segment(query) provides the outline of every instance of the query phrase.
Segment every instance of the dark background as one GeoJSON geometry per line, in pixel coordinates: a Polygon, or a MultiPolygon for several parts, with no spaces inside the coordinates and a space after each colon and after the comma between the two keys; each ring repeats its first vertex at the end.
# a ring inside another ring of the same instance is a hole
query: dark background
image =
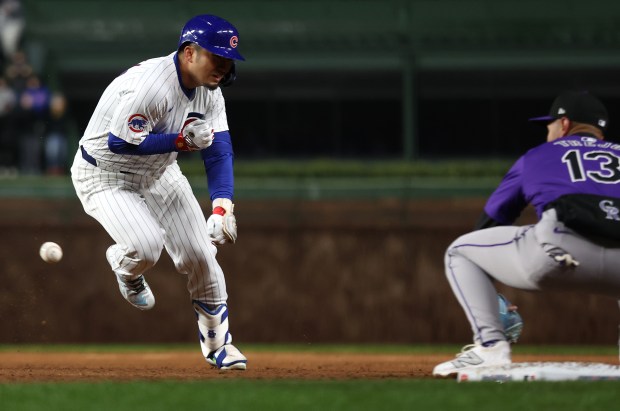
{"type": "MultiPolygon", "coordinates": [[[[348,159],[363,158],[383,158],[402,159],[404,150],[402,118],[403,104],[399,95],[402,81],[397,75],[369,73],[350,76],[345,73],[331,73],[329,77],[320,79],[320,86],[338,90],[341,86],[346,90],[331,96],[309,95],[317,80],[314,73],[274,73],[268,77],[244,72],[241,62],[237,81],[231,88],[223,90],[227,103],[227,113],[237,156],[250,159],[335,157],[348,159]],[[266,77],[277,79],[272,88],[291,94],[282,96],[261,89],[257,86],[266,82],[266,77]],[[347,92],[347,82],[351,89],[356,87],[368,93],[360,96],[347,92]],[[246,87],[259,89],[256,94],[243,91],[246,87]],[[371,90],[377,88],[378,98],[371,90]],[[295,92],[296,85],[303,91],[295,92]]],[[[417,115],[418,157],[426,159],[467,158],[515,158],[526,150],[545,141],[546,127],[528,122],[529,118],[547,114],[555,96],[565,89],[594,90],[605,104],[612,118],[606,134],[609,140],[620,141],[620,126],[614,120],[613,113],[620,113],[620,97],[606,93],[607,86],[617,82],[618,71],[597,70],[575,73],[562,73],[561,79],[551,78],[544,69],[526,73],[482,71],[476,72],[418,73],[417,115]]],[[[99,96],[77,96],[73,97],[73,112],[81,130],[85,128],[99,96]]],[[[115,75],[102,74],[61,77],[69,96],[73,96],[71,83],[96,85],[102,91],[115,75]]]]}
{"type": "Polygon", "coordinates": [[[24,39],[26,50],[49,84],[67,95],[78,135],[84,129],[102,91],[116,75],[137,62],[174,52],[182,25],[194,14],[213,13],[233,21],[240,33],[239,49],[247,61],[237,63],[238,81],[224,91],[228,108],[229,123],[237,154],[241,159],[296,158],[357,158],[418,159],[515,157],[543,140],[546,132],[527,123],[529,117],[546,114],[555,96],[566,89],[588,90],[599,96],[609,108],[611,119],[608,135],[611,139],[620,138],[620,129],[615,120],[620,112],[620,86],[617,80],[620,67],[620,3],[609,0],[586,2],[571,1],[413,0],[311,0],[211,1],[207,2],[142,0],[127,1],[23,0],[27,24],[24,39]]]}
{"type": "MultiPolygon", "coordinates": [[[[386,159],[414,163],[438,159],[473,159],[484,160],[513,159],[527,149],[544,141],[546,130],[528,123],[527,118],[546,114],[556,94],[567,89],[588,89],[606,102],[611,118],[608,137],[620,140],[620,2],[613,0],[576,1],[490,0],[142,0],[22,0],[26,21],[23,44],[31,64],[50,88],[67,96],[73,126],[68,161],[72,159],[78,140],[104,88],[120,72],[142,60],[174,52],[182,25],[195,14],[212,13],[229,19],[240,31],[239,51],[248,59],[238,64],[238,81],[224,91],[237,165],[262,160],[328,159],[333,161],[386,159]]],[[[236,210],[240,239],[234,246],[221,248],[218,258],[224,269],[229,289],[232,333],[239,342],[332,342],[463,343],[471,339],[471,330],[443,275],[443,255],[450,242],[473,227],[485,199],[461,194],[490,187],[488,178],[481,186],[464,179],[442,186],[436,179],[409,181],[405,175],[392,187],[390,178],[366,183],[363,178],[349,181],[335,201],[319,200],[321,187],[310,179],[296,181],[303,189],[285,190],[276,174],[266,183],[247,174],[237,181],[236,210]],[[365,191],[374,198],[346,198],[365,184],[386,188],[365,191]]],[[[154,310],[141,313],[123,300],[104,256],[111,240],[98,224],[84,213],[65,176],[38,179],[0,175],[2,246],[0,252],[2,343],[89,342],[161,342],[196,341],[196,326],[183,279],[165,254],[148,278],[158,301],[154,310]],[[58,265],[47,265],[38,258],[38,248],[45,240],[61,243],[66,255],[58,265]]],[[[526,322],[522,343],[617,344],[618,305],[616,300],[571,293],[533,293],[501,289],[519,308],[526,322]]],[[[320,183],[329,188],[332,182],[327,176],[320,183]]],[[[200,198],[206,211],[210,206],[205,196],[200,198]]]]}

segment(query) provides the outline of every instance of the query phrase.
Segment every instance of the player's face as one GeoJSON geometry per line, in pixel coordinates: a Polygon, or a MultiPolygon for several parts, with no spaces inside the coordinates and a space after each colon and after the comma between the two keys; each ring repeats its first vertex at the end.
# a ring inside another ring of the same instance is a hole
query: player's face
{"type": "Polygon", "coordinates": [[[547,128],[548,132],[547,137],[547,142],[549,142],[553,141],[558,138],[557,136],[560,129],[559,125],[560,121],[559,119],[552,121],[547,124],[547,128]]]}
{"type": "Polygon", "coordinates": [[[224,77],[231,69],[233,62],[232,60],[214,54],[204,49],[199,48],[191,66],[192,76],[197,85],[207,87],[213,89],[217,88],[219,84],[224,77]]]}
{"type": "Polygon", "coordinates": [[[550,142],[562,137],[564,137],[567,126],[567,122],[569,125],[569,120],[564,117],[548,123],[547,128],[548,129],[547,142],[550,142]]]}

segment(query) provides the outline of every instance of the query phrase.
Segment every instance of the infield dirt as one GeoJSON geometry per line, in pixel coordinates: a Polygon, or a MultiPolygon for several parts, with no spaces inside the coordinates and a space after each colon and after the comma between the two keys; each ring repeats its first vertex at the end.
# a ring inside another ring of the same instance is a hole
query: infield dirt
{"type": "MultiPolygon", "coordinates": [[[[311,380],[334,379],[409,379],[432,378],[432,369],[438,363],[450,359],[451,355],[441,354],[374,354],[245,352],[249,360],[248,369],[244,371],[219,371],[208,366],[199,353],[174,351],[143,353],[126,352],[120,353],[54,353],[0,352],[0,383],[55,382],[81,382],[151,380],[197,380],[220,379],[304,379],[311,380]]],[[[617,356],[513,355],[514,362],[546,361],[578,361],[617,364],[617,356]]]]}

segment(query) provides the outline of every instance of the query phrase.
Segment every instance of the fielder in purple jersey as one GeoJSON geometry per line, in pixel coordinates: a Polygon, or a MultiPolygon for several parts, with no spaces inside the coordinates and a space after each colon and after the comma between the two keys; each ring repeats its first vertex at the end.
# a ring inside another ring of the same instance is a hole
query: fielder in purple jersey
{"type": "Polygon", "coordinates": [[[124,298],[136,308],[146,311],[154,307],[155,297],[144,276],[157,262],[164,247],[172,259],[178,272],[187,275],[187,286],[197,321],[201,349],[207,362],[220,369],[246,369],[247,359],[233,344],[229,326],[226,284],[223,272],[216,259],[217,245],[236,242],[237,229],[233,200],[233,152],[221,87],[232,84],[236,77],[235,60],[245,60],[238,51],[239,35],[237,29],[227,21],[214,15],[199,15],[189,20],[182,29],[176,50],[168,55],[144,61],[128,69],[111,82],[102,95],[82,137],[71,170],[73,184],[86,212],[98,221],[116,242],[107,249],[106,256],[124,298]],[[199,151],[204,162],[212,204],[212,213],[207,220],[176,160],[179,151],[199,151]]]}
{"type": "Polygon", "coordinates": [[[547,142],[529,151],[516,161],[487,202],[476,230],[459,238],[450,245],[445,255],[445,274],[472,327],[474,344],[465,347],[455,359],[436,365],[433,375],[444,377],[474,368],[511,364],[510,340],[504,331],[498,311],[497,293],[493,280],[518,289],[537,291],[562,289],[620,297],[620,145],[605,141],[603,136],[609,120],[605,106],[590,93],[568,91],[559,95],[552,104],[549,115],[530,119],[547,125],[547,142]],[[537,225],[511,226],[529,203],[534,207],[539,218],[537,225]]]}

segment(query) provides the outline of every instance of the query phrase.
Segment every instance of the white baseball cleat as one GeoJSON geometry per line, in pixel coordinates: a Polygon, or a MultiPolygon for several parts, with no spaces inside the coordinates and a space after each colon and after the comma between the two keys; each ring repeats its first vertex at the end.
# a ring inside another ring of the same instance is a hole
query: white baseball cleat
{"type": "Polygon", "coordinates": [[[141,310],[148,310],[154,307],[155,303],[155,298],[150,288],[143,275],[141,275],[135,279],[131,280],[126,279],[123,275],[116,274],[120,292],[127,301],[135,307],[141,310]]]}
{"type": "Polygon", "coordinates": [[[470,370],[476,368],[495,366],[511,365],[511,353],[510,344],[506,341],[497,341],[494,345],[487,347],[477,344],[473,344],[463,347],[461,353],[457,354],[456,359],[439,364],[433,369],[433,376],[446,377],[457,374],[458,372],[470,370]]]}
{"type": "Polygon", "coordinates": [[[226,370],[246,370],[247,359],[233,344],[226,344],[211,353],[204,359],[211,365],[219,369],[226,370]]]}

